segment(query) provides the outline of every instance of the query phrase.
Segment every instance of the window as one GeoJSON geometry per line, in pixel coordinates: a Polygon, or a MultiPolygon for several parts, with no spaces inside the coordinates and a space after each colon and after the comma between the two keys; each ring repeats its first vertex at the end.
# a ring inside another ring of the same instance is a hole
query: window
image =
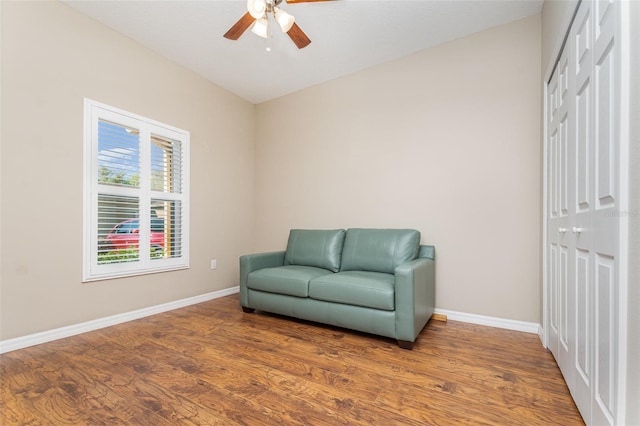
{"type": "Polygon", "coordinates": [[[189,264],[188,192],[189,188],[189,133],[161,123],[85,99],[84,172],[84,257],[83,280],[88,281],[187,268],[189,264]]]}

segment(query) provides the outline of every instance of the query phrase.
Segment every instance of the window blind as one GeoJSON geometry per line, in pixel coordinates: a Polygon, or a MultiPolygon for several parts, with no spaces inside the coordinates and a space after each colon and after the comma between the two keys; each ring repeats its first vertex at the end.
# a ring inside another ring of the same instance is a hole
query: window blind
{"type": "Polygon", "coordinates": [[[189,133],[124,111],[87,100],[85,104],[85,178],[90,184],[85,183],[85,258],[84,277],[86,281],[188,267],[188,151],[189,133]]]}

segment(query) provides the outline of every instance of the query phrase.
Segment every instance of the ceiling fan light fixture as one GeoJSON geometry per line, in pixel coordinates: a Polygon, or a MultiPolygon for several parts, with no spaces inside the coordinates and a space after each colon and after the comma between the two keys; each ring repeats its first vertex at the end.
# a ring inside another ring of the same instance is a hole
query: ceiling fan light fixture
{"type": "Polygon", "coordinates": [[[264,17],[266,12],[267,6],[266,0],[247,0],[247,8],[252,17],[256,19],[260,19],[264,17]]]}
{"type": "Polygon", "coordinates": [[[294,17],[278,7],[274,7],[274,13],[275,17],[283,32],[287,33],[293,25],[295,21],[294,17]]]}
{"type": "Polygon", "coordinates": [[[278,23],[282,30],[293,42],[300,49],[304,48],[309,45],[311,41],[298,25],[293,16],[278,7],[282,2],[293,3],[325,1],[331,0],[247,0],[247,11],[222,37],[231,40],[237,40],[246,30],[250,29],[254,34],[267,39],[273,35],[272,29],[268,26],[271,18],[278,23]]]}
{"type": "Polygon", "coordinates": [[[265,16],[264,18],[257,19],[253,25],[251,31],[255,34],[263,38],[268,38],[268,21],[265,16]]]}

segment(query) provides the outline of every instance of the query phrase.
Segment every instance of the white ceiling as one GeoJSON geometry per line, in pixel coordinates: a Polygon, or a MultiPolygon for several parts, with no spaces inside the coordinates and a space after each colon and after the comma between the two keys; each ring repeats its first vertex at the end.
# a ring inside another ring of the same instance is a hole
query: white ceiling
{"type": "Polygon", "coordinates": [[[246,11],[246,0],[175,0],[163,1],[63,0],[66,4],[123,34],[247,100],[256,104],[434,46],[466,35],[541,12],[543,0],[342,0],[312,3],[280,4],[283,9],[295,16],[296,22],[313,42],[300,51],[278,27],[269,41],[258,37],[248,30],[235,42],[222,36],[246,11]],[[265,51],[268,43],[272,51],[265,51]]]}

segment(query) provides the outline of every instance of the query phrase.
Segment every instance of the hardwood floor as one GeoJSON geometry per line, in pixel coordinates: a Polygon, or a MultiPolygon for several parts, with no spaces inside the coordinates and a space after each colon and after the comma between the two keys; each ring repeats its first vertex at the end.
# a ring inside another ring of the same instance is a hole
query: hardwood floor
{"type": "Polygon", "coordinates": [[[420,335],[412,351],[400,349],[393,340],[262,313],[243,314],[235,295],[100,330],[1,355],[0,425],[74,424],[111,425],[235,425],[362,425],[545,424],[573,425],[583,423],[551,354],[542,347],[536,335],[456,322],[431,321],[420,335]]]}

